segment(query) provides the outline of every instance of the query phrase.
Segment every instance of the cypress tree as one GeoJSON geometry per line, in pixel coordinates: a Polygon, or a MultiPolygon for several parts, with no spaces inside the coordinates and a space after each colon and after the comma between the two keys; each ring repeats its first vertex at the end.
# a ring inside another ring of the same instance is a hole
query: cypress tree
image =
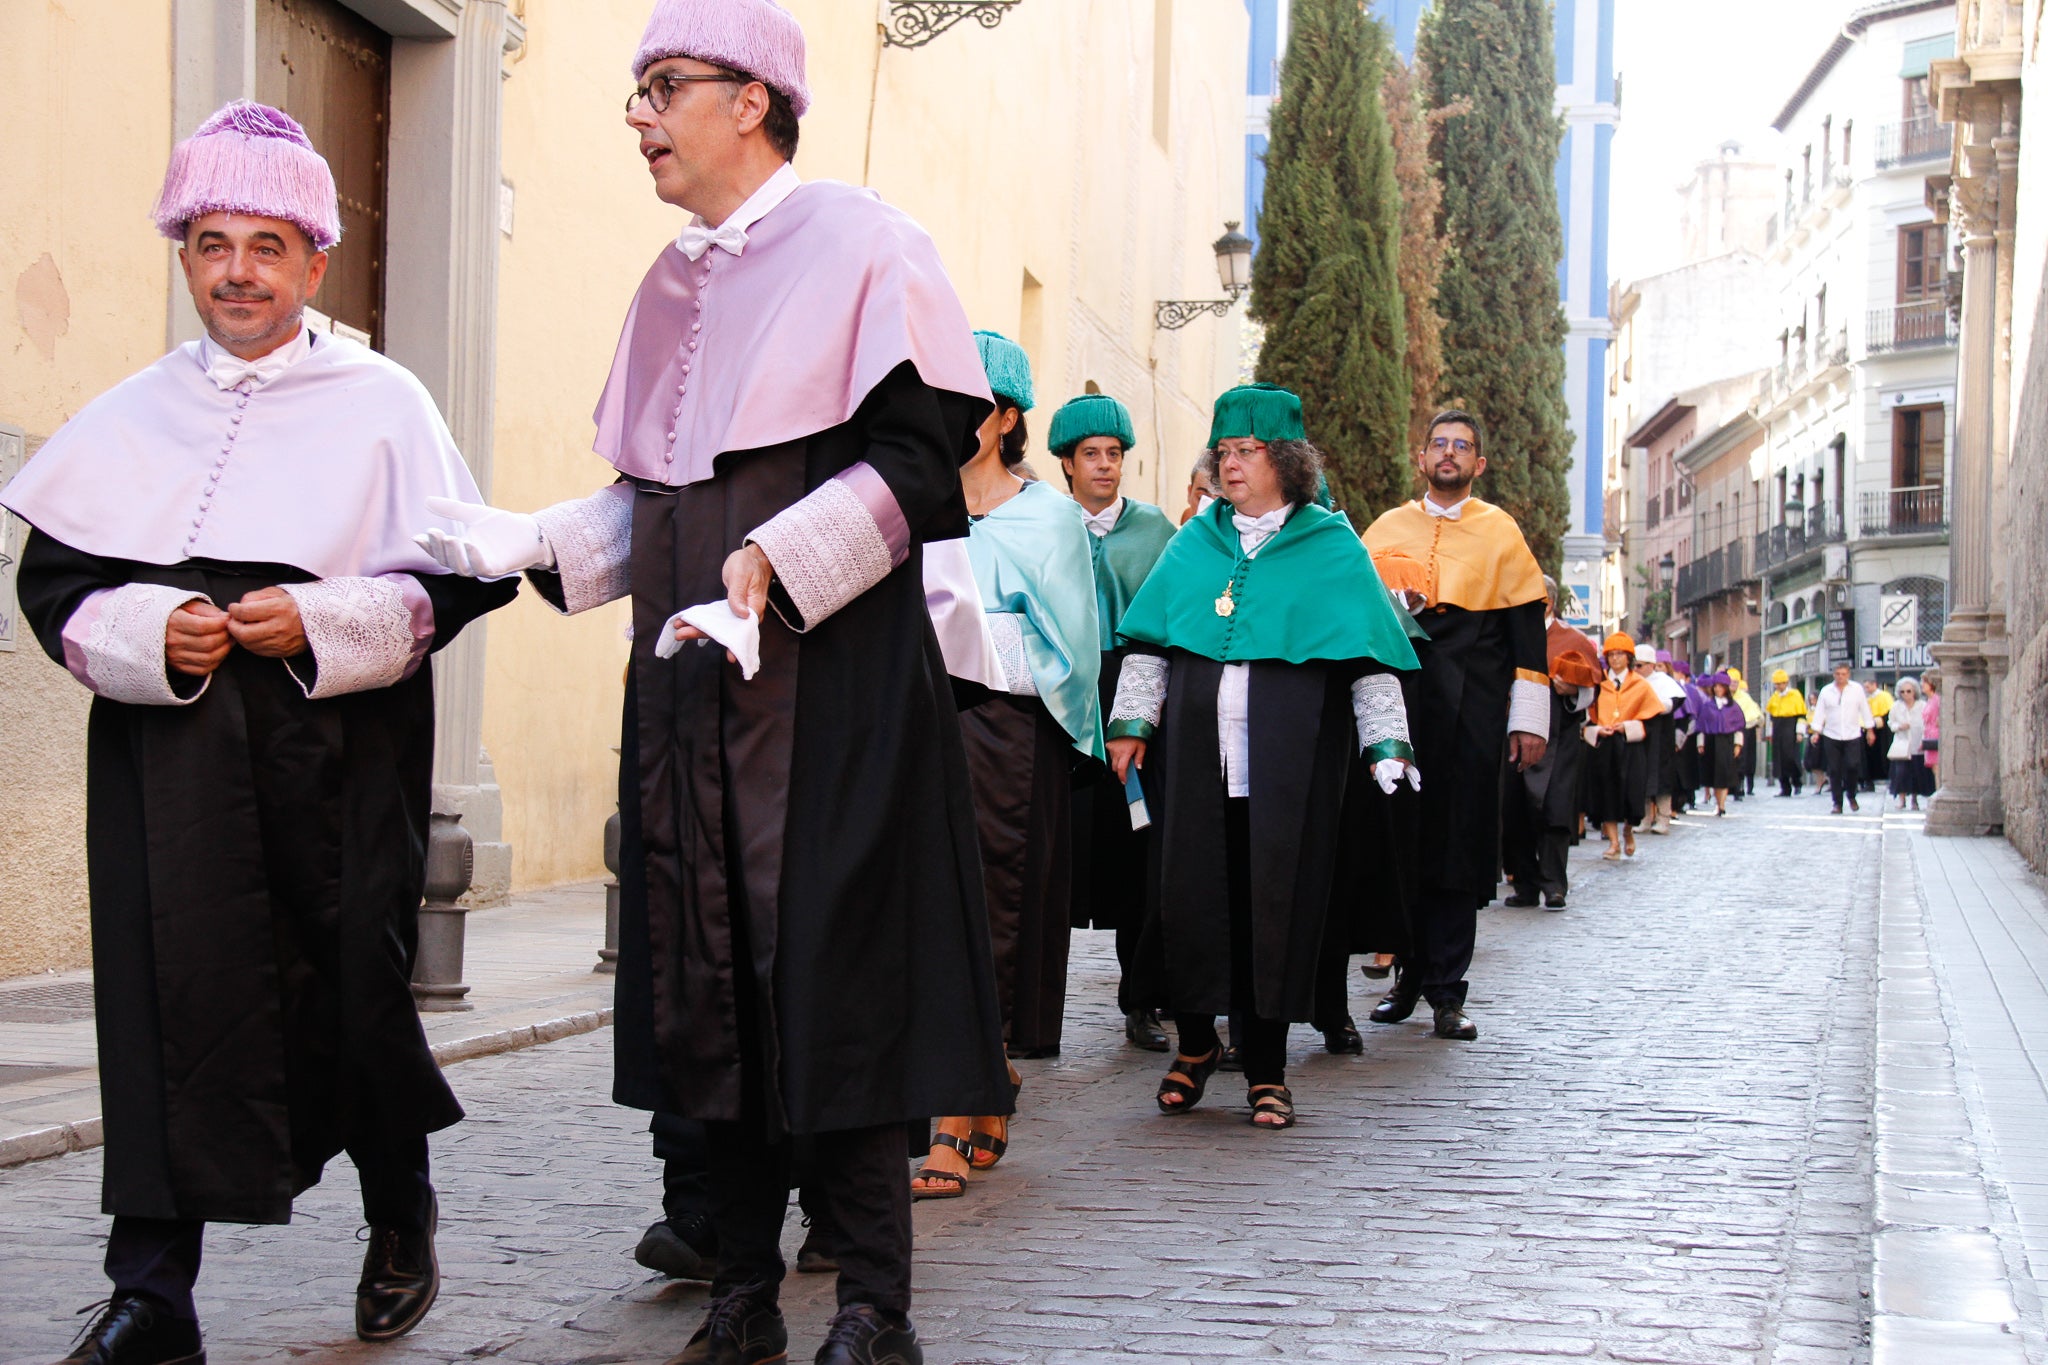
{"type": "Polygon", "coordinates": [[[1416,52],[1431,81],[1431,102],[1438,108],[1469,100],[1469,112],[1440,124],[1435,145],[1443,183],[1443,222],[1450,249],[1436,299],[1444,327],[1440,397],[1474,411],[1484,425],[1487,470],[1481,493],[1516,517],[1532,550],[1547,570],[1556,571],[1571,510],[1567,481],[1571,456],[1563,347],[1566,330],[1557,281],[1563,244],[1554,177],[1564,128],[1554,106],[1556,89],[1550,0],[1438,0],[1423,20],[1416,52]]]}
{"type": "Polygon", "coordinates": [[[1419,449],[1429,420],[1436,410],[1438,384],[1443,369],[1442,322],[1435,305],[1447,248],[1441,225],[1442,186],[1431,144],[1436,129],[1444,119],[1464,112],[1464,104],[1441,108],[1426,108],[1428,85],[1426,72],[1401,62],[1397,55],[1388,63],[1382,86],[1382,100],[1390,127],[1396,177],[1401,203],[1399,282],[1405,308],[1406,358],[1410,392],[1408,450],[1419,449]]]}
{"type": "Polygon", "coordinates": [[[1301,395],[1308,434],[1327,457],[1329,482],[1337,504],[1361,526],[1405,495],[1409,480],[1404,450],[1409,405],[1403,313],[1398,281],[1400,214],[1389,129],[1379,96],[1380,79],[1392,52],[1384,28],[1365,13],[1361,0],[1295,0],[1278,96],[1271,110],[1266,188],[1259,221],[1261,246],[1254,266],[1252,316],[1267,328],[1257,367],[1259,380],[1286,386],[1301,395]]]}

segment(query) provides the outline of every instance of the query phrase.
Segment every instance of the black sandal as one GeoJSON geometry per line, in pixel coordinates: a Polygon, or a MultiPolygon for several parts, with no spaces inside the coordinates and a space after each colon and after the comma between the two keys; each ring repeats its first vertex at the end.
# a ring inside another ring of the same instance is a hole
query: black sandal
{"type": "Polygon", "coordinates": [[[970,1167],[976,1172],[984,1172],[994,1167],[1006,1153],[1008,1144],[1005,1137],[998,1137],[984,1130],[976,1129],[971,1131],[968,1141],[973,1151],[969,1156],[970,1167]]]}
{"type": "MultiPolygon", "coordinates": [[[[917,1180],[950,1182],[951,1188],[918,1188],[913,1184],[911,1192],[914,1201],[957,1198],[965,1195],[966,1175],[927,1165],[918,1170],[911,1179],[917,1180]]],[[[974,1147],[971,1140],[944,1133],[934,1134],[932,1145],[948,1147],[961,1155],[972,1167],[974,1147]]]]}
{"type": "Polygon", "coordinates": [[[1290,1090],[1284,1085],[1265,1084],[1248,1087],[1248,1099],[1252,1107],[1250,1121],[1255,1128],[1284,1129],[1295,1125],[1296,1118],[1290,1090]]]}
{"type": "Polygon", "coordinates": [[[1184,1113],[1194,1108],[1203,1097],[1208,1081],[1220,1065],[1223,1050],[1219,1044],[1202,1059],[1192,1059],[1177,1054],[1175,1066],[1161,1081],[1155,1098],[1161,1112],[1168,1114],[1184,1113]],[[1178,1097],[1179,1103],[1168,1104],[1168,1096],[1178,1097]],[[1176,1075],[1187,1075],[1188,1081],[1175,1080],[1176,1075]]]}

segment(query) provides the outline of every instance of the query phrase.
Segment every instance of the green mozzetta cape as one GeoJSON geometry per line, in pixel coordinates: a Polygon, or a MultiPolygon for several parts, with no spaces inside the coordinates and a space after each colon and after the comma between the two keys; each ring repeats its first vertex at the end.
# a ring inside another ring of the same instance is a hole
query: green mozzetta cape
{"type": "Polygon", "coordinates": [[[1241,553],[1229,503],[1220,500],[1179,530],[1117,627],[1119,640],[1183,649],[1226,664],[1271,659],[1295,664],[1370,658],[1393,670],[1414,670],[1420,666],[1401,613],[1385,589],[1361,541],[1345,517],[1312,504],[1297,507],[1280,530],[1249,559],[1241,553]],[[1220,616],[1215,608],[1228,586],[1232,613],[1220,616]]]}
{"type": "Polygon", "coordinates": [[[1115,649],[1117,626],[1177,529],[1158,507],[1126,497],[1122,513],[1108,534],[1098,537],[1090,533],[1099,619],[1101,652],[1115,649]]]}
{"type": "Polygon", "coordinates": [[[1013,613],[1023,618],[1021,634],[1028,666],[1041,699],[1081,753],[1100,759],[1105,756],[1098,682],[1102,660],[1089,543],[1095,538],[1086,530],[1080,505],[1042,483],[1030,483],[986,516],[971,522],[967,549],[986,613],[1013,613]]]}

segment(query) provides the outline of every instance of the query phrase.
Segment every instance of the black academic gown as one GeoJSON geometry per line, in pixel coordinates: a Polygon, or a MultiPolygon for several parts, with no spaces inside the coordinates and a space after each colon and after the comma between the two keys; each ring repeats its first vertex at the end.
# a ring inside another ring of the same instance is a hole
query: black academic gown
{"type": "MultiPolygon", "coordinates": [[[[317,1181],[324,1163],[347,1145],[395,1140],[445,1128],[463,1117],[426,1044],[409,985],[423,884],[435,720],[429,668],[392,686],[312,702],[283,663],[234,648],[197,701],[185,706],[130,705],[95,696],[88,721],[87,855],[105,1147],[102,1211],[119,1216],[254,1223],[288,1222],[294,1195],[317,1181]]],[[[190,589],[226,604],[258,589],[314,577],[287,566],[190,561],[165,567],[92,556],[32,532],[18,576],[23,615],[52,659],[64,661],[63,626],[90,592],[140,581],[190,589]]],[[[419,574],[434,606],[437,650],[474,618],[512,599],[518,584],[419,574]]]]}
{"type": "MultiPolygon", "coordinates": [[[[875,387],[849,422],[778,446],[721,455],[714,478],[677,489],[642,485],[634,501],[630,574],[635,631],[621,783],[622,821],[641,855],[622,858],[614,1097],[622,1104],[708,1121],[744,1121],[769,1137],[860,1128],[948,1113],[1003,1114],[1011,1109],[968,781],[952,687],[923,599],[921,543],[967,533],[958,474],[987,403],[926,386],[907,361],[875,387]],[[723,598],[721,565],[747,534],[839,472],[865,460],[887,482],[911,529],[910,555],[881,582],[802,634],[778,586],[761,628],[761,669],[750,682],[715,648],[687,647],[666,661],[653,652],[666,619],[684,606],[723,598]]],[[[559,579],[537,573],[535,584],[559,600],[559,579]]]]}
{"type": "MultiPolygon", "coordinates": [[[[1339,816],[1357,740],[1350,686],[1362,673],[1384,671],[1371,661],[1294,664],[1261,660],[1250,664],[1248,707],[1252,1010],[1261,1019],[1307,1022],[1314,1016],[1316,978],[1341,830],[1339,816]]],[[[1225,828],[1226,791],[1219,752],[1216,704],[1223,664],[1175,648],[1161,722],[1147,747],[1143,777],[1157,836],[1152,842],[1152,887],[1132,987],[1137,1007],[1217,1016],[1232,1011],[1231,934],[1225,828]]]]}

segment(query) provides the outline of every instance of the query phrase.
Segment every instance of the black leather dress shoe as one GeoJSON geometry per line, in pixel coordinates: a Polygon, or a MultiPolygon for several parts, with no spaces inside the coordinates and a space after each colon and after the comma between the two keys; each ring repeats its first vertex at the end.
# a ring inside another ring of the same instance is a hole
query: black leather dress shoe
{"type": "Polygon", "coordinates": [[[717,1268],[717,1238],[706,1217],[700,1213],[665,1218],[649,1226],[636,1246],[633,1258],[642,1266],[675,1279],[705,1281],[712,1280],[717,1268]]]}
{"type": "Polygon", "coordinates": [[[1538,898],[1536,893],[1517,890],[1506,897],[1502,903],[1506,906],[1516,908],[1530,908],[1538,905],[1538,898]]]}
{"type": "Polygon", "coordinates": [[[1364,1052],[1363,1039],[1352,1017],[1346,1014],[1336,1026],[1323,1030],[1326,1051],[1332,1054],[1345,1055],[1358,1055],[1364,1052]]]}
{"type": "Polygon", "coordinates": [[[1551,892],[1545,894],[1544,901],[1545,907],[1550,910],[1561,910],[1565,908],[1567,903],[1565,893],[1551,892]]]}
{"type": "Polygon", "coordinates": [[[174,1317],[154,1298],[130,1293],[107,1302],[80,1335],[72,1350],[57,1365],[205,1365],[206,1358],[197,1323],[174,1317]]]}
{"type": "Polygon", "coordinates": [[[438,1214],[437,1200],[430,1194],[424,1229],[372,1225],[357,1294],[355,1320],[357,1336],[366,1342],[390,1341],[412,1330],[425,1316],[437,1297],[440,1279],[435,1243],[438,1214]]]}
{"type": "Polygon", "coordinates": [[[1461,1006],[1437,1006],[1434,1011],[1434,1035],[1440,1038],[1464,1041],[1476,1040],[1478,1033],[1476,1026],[1464,1013],[1461,1006]]]}
{"type": "Polygon", "coordinates": [[[1413,1014],[1420,994],[1419,990],[1408,986],[1397,978],[1395,986],[1390,989],[1369,1015],[1369,1021],[1378,1024],[1393,1024],[1403,1022],[1413,1014]]]}
{"type": "Polygon", "coordinates": [[[1128,1043],[1144,1050],[1159,1052],[1166,1051],[1171,1044],[1156,1010],[1131,1011],[1125,1015],[1125,1032],[1128,1043]]]}
{"type": "Polygon", "coordinates": [[[906,1318],[882,1312],[866,1304],[855,1304],[841,1309],[830,1322],[826,1339],[814,1359],[814,1365],[923,1365],[923,1353],[914,1328],[906,1318]]]}
{"type": "Polygon", "coordinates": [[[668,1365],[776,1365],[787,1360],[787,1328],[770,1286],[751,1283],[729,1291],[712,1300],[705,1320],[681,1353],[671,1359],[668,1365]]]}

